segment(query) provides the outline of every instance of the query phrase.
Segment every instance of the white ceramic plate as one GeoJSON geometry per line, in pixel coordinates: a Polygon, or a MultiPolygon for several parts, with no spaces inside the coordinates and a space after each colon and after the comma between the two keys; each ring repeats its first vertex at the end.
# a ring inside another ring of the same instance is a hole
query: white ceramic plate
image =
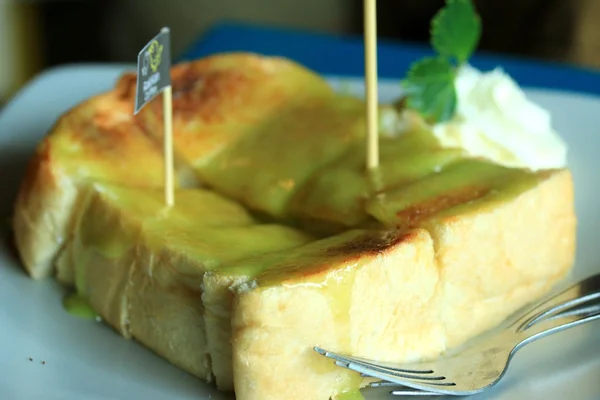
{"type": "MultiPolygon", "coordinates": [[[[65,67],[48,71],[35,79],[12,100],[0,113],[0,215],[3,225],[0,247],[0,399],[16,400],[157,399],[231,400],[231,396],[225,395],[176,368],[133,341],[126,341],[104,325],[76,318],[66,313],[61,306],[62,290],[53,280],[32,281],[22,271],[17,260],[6,244],[8,219],[25,164],[32,154],[35,145],[62,112],[91,95],[110,88],[126,65],[85,65],[65,67]]],[[[556,399],[585,400],[600,399],[600,322],[595,322],[547,338],[526,347],[518,353],[500,386],[472,398],[498,400],[513,399],[556,399]]],[[[530,96],[553,113],[556,128],[563,134],[570,146],[570,163],[575,179],[577,215],[579,219],[577,261],[574,280],[600,272],[600,205],[596,199],[600,194],[600,174],[598,170],[600,154],[600,98],[545,90],[527,90],[530,96]]],[[[399,94],[396,82],[381,82],[382,101],[399,94]]],[[[386,390],[366,392],[369,400],[391,399],[386,390]]],[[[358,79],[350,81],[350,87],[362,94],[362,82],[358,79]]],[[[332,82],[337,85],[341,80],[332,77],[332,82]]]]}

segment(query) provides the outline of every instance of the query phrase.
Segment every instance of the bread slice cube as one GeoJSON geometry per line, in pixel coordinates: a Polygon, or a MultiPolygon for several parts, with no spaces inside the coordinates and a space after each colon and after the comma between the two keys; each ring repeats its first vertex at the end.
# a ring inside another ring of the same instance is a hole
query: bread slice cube
{"type": "Polygon", "coordinates": [[[109,324],[125,337],[132,337],[179,367],[207,381],[212,379],[211,367],[206,343],[201,284],[204,272],[216,267],[222,263],[303,244],[313,238],[292,228],[273,224],[259,224],[240,206],[209,191],[194,189],[176,191],[176,206],[167,209],[162,202],[162,191],[134,189],[105,184],[94,184],[80,213],[74,238],[66,252],[71,258],[61,266],[72,268],[77,292],[87,298],[92,308],[109,324]]]}
{"type": "MultiPolygon", "coordinates": [[[[28,167],[16,202],[13,221],[16,242],[24,267],[32,278],[43,278],[50,274],[62,247],[68,242],[73,226],[75,211],[81,198],[80,193],[89,181],[107,181],[142,187],[161,187],[163,180],[162,152],[133,121],[129,102],[121,99],[117,93],[110,92],[93,98],[75,107],[59,119],[51,134],[43,139],[28,167]]],[[[177,185],[183,184],[186,179],[178,170],[177,185]]]]}
{"type": "Polygon", "coordinates": [[[436,263],[433,242],[426,231],[418,229],[406,232],[395,231],[347,232],[330,241],[321,253],[292,259],[293,265],[284,261],[255,276],[252,280],[232,286],[235,293],[232,311],[232,360],[236,398],[247,400],[296,398],[309,399],[329,399],[358,389],[363,381],[357,373],[338,367],[312,350],[315,345],[345,353],[373,356],[377,359],[390,358],[412,358],[438,355],[445,347],[445,331],[438,314],[440,298],[438,287],[440,277],[436,263]]]}
{"type": "MultiPolygon", "coordinates": [[[[297,398],[323,400],[360,387],[361,379],[313,353],[312,347],[316,345],[332,350],[378,360],[403,362],[431,358],[495,326],[516,310],[545,293],[568,272],[573,262],[575,230],[571,176],[567,169],[536,174],[477,164],[479,172],[460,173],[462,188],[466,188],[463,176],[484,176],[490,192],[431,207],[432,200],[454,193],[446,188],[425,194],[428,179],[438,180],[438,174],[415,182],[412,197],[409,189],[381,201],[399,218],[397,230],[352,231],[300,247],[228,264],[207,273],[204,279],[204,300],[210,350],[218,386],[225,389],[235,388],[236,398],[247,400],[297,398]],[[416,221],[401,213],[422,204],[416,221]],[[228,317],[231,321],[231,334],[227,330],[228,317]]],[[[455,173],[450,169],[445,179],[452,181],[455,173]]]]}
{"type": "MultiPolygon", "coordinates": [[[[214,159],[241,140],[261,130],[265,121],[279,120],[283,110],[333,97],[335,93],[326,80],[318,74],[291,60],[275,56],[266,56],[243,52],[233,52],[212,55],[190,62],[174,65],[171,70],[173,97],[173,139],[176,153],[196,170],[202,181],[217,187],[219,182],[211,171],[204,169],[215,163],[214,159]]],[[[162,143],[163,132],[163,110],[161,101],[152,101],[138,113],[140,124],[158,143],[162,143]]],[[[123,76],[116,89],[134,95],[136,77],[134,72],[123,76]]]]}
{"type": "MultiPolygon", "coordinates": [[[[49,276],[63,248],[69,240],[78,206],[82,198],[82,193],[90,183],[105,182],[144,188],[161,188],[164,184],[162,105],[159,97],[152,101],[137,115],[133,115],[136,76],[126,72],[111,91],[97,95],[66,112],[41,142],[30,162],[15,205],[13,224],[17,248],[26,271],[35,279],[49,276]]],[[[218,54],[192,62],[178,64],[171,69],[173,92],[173,131],[175,155],[176,186],[186,188],[216,183],[215,175],[204,171],[214,158],[246,135],[251,135],[264,121],[277,116],[282,108],[295,104],[311,103],[317,99],[334,97],[334,91],[322,77],[292,61],[277,57],[267,57],[246,53],[218,54]]]]}
{"type": "MultiPolygon", "coordinates": [[[[307,348],[297,347],[314,337],[313,344],[329,344],[345,351],[351,351],[358,336],[377,341],[392,333],[391,329],[398,329],[394,335],[404,332],[403,327],[376,328],[381,336],[373,336],[367,324],[362,332],[349,325],[348,308],[355,298],[362,298],[365,310],[372,306],[388,313],[391,318],[398,313],[397,306],[405,296],[417,302],[426,302],[432,295],[438,278],[432,242],[427,232],[423,230],[407,231],[350,230],[344,233],[284,251],[272,253],[228,264],[205,274],[203,298],[211,357],[218,387],[222,390],[232,390],[235,382],[236,396],[244,398],[244,383],[257,379],[259,375],[244,376],[235,365],[241,356],[249,368],[256,368],[261,377],[255,383],[260,386],[269,381],[274,382],[294,369],[312,377],[311,367],[316,365],[324,383],[299,391],[296,396],[303,399],[312,390],[322,390],[323,395],[336,393],[340,389],[336,383],[325,389],[325,382],[358,382],[355,376],[342,369],[329,367],[307,348]],[[383,297],[369,297],[369,284],[377,284],[383,297]],[[244,345],[237,340],[243,339],[238,329],[259,333],[257,337],[250,335],[244,345]],[[414,267],[414,275],[407,269],[397,268],[398,263],[414,267]],[[272,294],[259,301],[257,295],[264,290],[272,294]],[[252,347],[237,355],[238,345],[252,347]],[[266,319],[255,326],[243,326],[257,321],[262,318],[266,319]],[[386,290],[393,287],[401,289],[392,293],[386,290]],[[239,308],[231,316],[233,303],[239,308]],[[419,285],[403,288],[406,283],[414,283],[419,285]],[[268,364],[271,377],[264,375],[268,364]],[[308,325],[312,329],[319,326],[314,332],[307,332],[308,325]],[[304,363],[306,356],[309,361],[308,370],[304,363]],[[234,346],[231,350],[232,325],[234,346]],[[287,302],[299,301],[295,306],[287,302]],[[414,281],[411,274],[420,281],[414,281]],[[297,335],[303,338],[298,342],[297,335]]],[[[431,348],[434,353],[442,347],[438,339],[442,337],[435,326],[435,318],[426,323],[427,316],[423,316],[422,324],[431,327],[431,348]]],[[[270,399],[273,394],[259,389],[258,397],[270,399]]],[[[389,320],[381,319],[380,324],[388,324],[389,320]]],[[[371,322],[365,313],[363,322],[371,322]]]]}

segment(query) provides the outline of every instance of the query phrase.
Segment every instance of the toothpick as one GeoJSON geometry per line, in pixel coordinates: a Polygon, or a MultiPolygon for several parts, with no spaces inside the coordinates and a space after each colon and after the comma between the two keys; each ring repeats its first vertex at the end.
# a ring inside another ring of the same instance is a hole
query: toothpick
{"type": "Polygon", "coordinates": [[[376,3],[376,0],[364,0],[364,32],[365,54],[365,76],[366,98],[367,130],[367,170],[373,170],[379,166],[378,120],[377,53],[376,3]]]}
{"type": "Polygon", "coordinates": [[[164,186],[165,204],[170,207],[174,205],[174,178],[173,155],[172,123],[172,86],[167,86],[163,92],[163,109],[164,131],[164,172],[165,170],[164,179],[165,179],[164,186]]]}
{"type": "Polygon", "coordinates": [[[135,99],[134,116],[138,113],[144,106],[162,92],[164,141],[163,149],[164,153],[164,194],[167,207],[174,206],[174,174],[172,120],[172,90],[170,72],[171,61],[170,40],[170,29],[165,27],[138,53],[137,62],[136,95],[135,99]]]}

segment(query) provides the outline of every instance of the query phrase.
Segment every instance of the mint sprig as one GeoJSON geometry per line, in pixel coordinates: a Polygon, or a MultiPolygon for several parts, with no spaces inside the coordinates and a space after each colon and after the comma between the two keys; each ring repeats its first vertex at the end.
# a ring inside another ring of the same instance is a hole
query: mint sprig
{"type": "Polygon", "coordinates": [[[442,57],[429,57],[416,62],[412,66],[405,81],[404,89],[407,94],[407,107],[414,109],[419,111],[425,119],[437,121],[451,119],[456,106],[456,93],[453,82],[455,78],[456,72],[448,60],[442,57]]]}
{"type": "Polygon", "coordinates": [[[447,0],[446,4],[433,18],[431,24],[431,44],[438,55],[418,60],[412,64],[406,78],[401,82],[406,94],[406,106],[418,112],[430,123],[443,122],[453,117],[457,105],[455,83],[457,69],[469,59],[476,48],[481,36],[481,22],[471,0],[447,0]]]}
{"type": "Polygon", "coordinates": [[[449,0],[444,8],[439,11],[432,21],[431,26],[431,43],[434,49],[441,55],[450,59],[454,58],[459,65],[467,61],[475,50],[480,39],[481,33],[481,21],[475,10],[471,0],[449,0]]]}

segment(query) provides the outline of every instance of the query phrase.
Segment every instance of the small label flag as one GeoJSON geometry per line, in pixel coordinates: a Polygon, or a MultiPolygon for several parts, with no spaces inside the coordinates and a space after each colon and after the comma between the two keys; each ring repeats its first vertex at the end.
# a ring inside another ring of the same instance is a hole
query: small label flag
{"type": "Polygon", "coordinates": [[[142,107],[159,94],[167,87],[171,87],[170,69],[171,65],[170,54],[170,29],[165,27],[139,52],[137,62],[137,74],[136,97],[134,114],[138,113],[142,107]]]}

